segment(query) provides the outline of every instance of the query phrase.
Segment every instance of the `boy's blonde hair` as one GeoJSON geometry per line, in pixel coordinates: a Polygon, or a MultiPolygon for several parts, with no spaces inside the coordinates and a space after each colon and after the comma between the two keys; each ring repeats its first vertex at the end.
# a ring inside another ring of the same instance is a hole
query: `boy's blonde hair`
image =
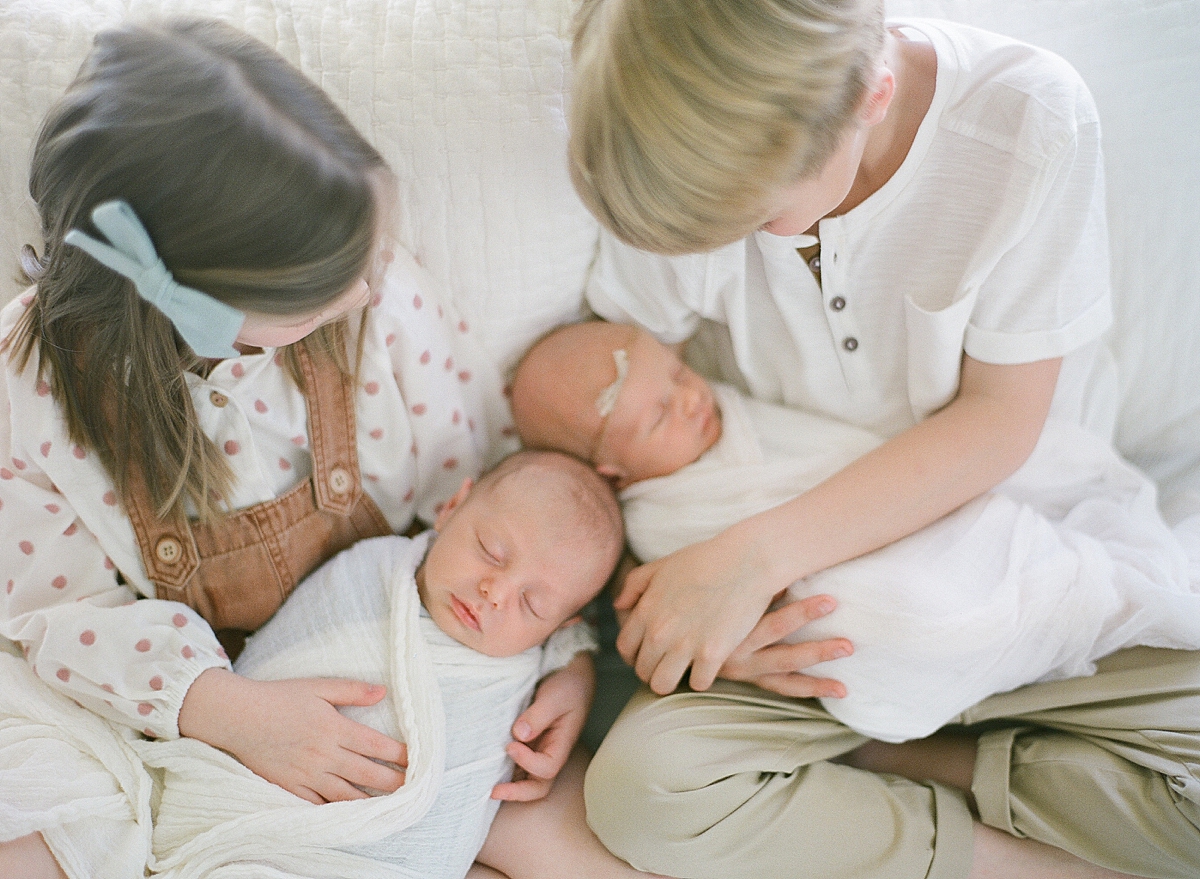
{"type": "Polygon", "coordinates": [[[883,0],[585,0],[576,20],[570,133],[571,174],[577,190],[592,213],[615,235],[636,247],[666,254],[706,251],[743,237],[767,221],[771,193],[821,168],[834,151],[866,89],[884,43],[883,0]]]}

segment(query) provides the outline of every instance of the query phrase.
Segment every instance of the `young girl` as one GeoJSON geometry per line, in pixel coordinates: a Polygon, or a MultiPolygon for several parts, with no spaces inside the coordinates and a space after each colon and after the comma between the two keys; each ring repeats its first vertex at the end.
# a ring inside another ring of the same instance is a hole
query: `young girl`
{"type": "MultiPolygon", "coordinates": [[[[305,573],[356,540],[406,529],[417,515],[429,523],[462,481],[502,451],[506,419],[498,379],[471,343],[466,326],[430,297],[415,263],[387,243],[391,174],[382,159],[324,94],[270,49],[225,25],[196,21],[120,28],[100,34],[77,79],[48,115],[35,146],[29,188],[41,214],[44,248],[22,252],[25,274],[37,285],[3,311],[4,400],[0,404],[0,559],[7,585],[0,595],[0,634],[28,663],[0,651],[8,684],[0,698],[1,871],[7,875],[142,876],[149,861],[151,785],[118,787],[109,760],[128,766],[130,739],[193,737],[230,753],[260,776],[313,803],[363,797],[360,787],[393,792],[403,783],[404,745],[342,716],[336,706],[375,704],[385,693],[359,681],[320,679],[253,682],[232,673],[227,648],[267,620],[305,573]]],[[[543,795],[578,734],[591,685],[589,661],[580,658],[542,684],[512,752],[530,776],[497,792],[520,800],[543,795]]]]}
{"type": "MultiPolygon", "coordinates": [[[[682,342],[703,327],[721,373],[763,399],[825,414],[878,433],[888,440],[805,494],[632,573],[617,604],[631,610],[616,645],[655,693],[671,693],[686,674],[693,691],[635,700],[597,755],[587,779],[589,820],[605,843],[634,864],[674,875],[789,876],[811,871],[854,876],[1037,875],[1052,868],[1099,876],[1085,862],[972,825],[963,791],[973,791],[982,821],[1117,869],[1154,875],[1193,875],[1200,863],[1200,831],[1180,814],[1163,776],[1191,778],[1200,708],[1183,697],[1200,679],[1196,655],[1154,654],[1136,674],[1102,674],[983,702],[971,719],[1007,719],[993,730],[956,741],[950,754],[902,770],[943,784],[902,784],[827,761],[862,742],[812,705],[720,683],[709,693],[717,672],[770,686],[772,650],[751,634],[774,596],[794,581],[910,534],[999,484],[1028,458],[1049,412],[1109,436],[1115,389],[1098,341],[1110,314],[1099,126],[1089,94],[1073,70],[1046,51],[969,28],[926,20],[886,28],[880,0],[707,0],[591,0],[577,22],[570,156],[577,190],[615,238],[604,238],[587,297],[603,318],[640,323],[668,343],[682,342]],[[1156,740],[1147,753],[1129,754],[1115,729],[1178,729],[1186,734],[1156,740]],[[1032,711],[1042,725],[1084,724],[1088,738],[1025,732],[1015,717],[1032,711]],[[1139,701],[1138,712],[1071,714],[1068,704],[1139,701]],[[1060,777],[1020,771],[1042,756],[1064,768],[1060,777]],[[1170,827],[1149,844],[1129,827],[1170,827]],[[668,261],[626,245],[663,254],[701,253],[668,261]],[[1128,794],[1126,785],[1150,787],[1154,796],[1128,794]],[[853,847],[826,844],[853,836],[853,847]]],[[[799,696],[813,683],[800,676],[787,690],[799,696]]]]}

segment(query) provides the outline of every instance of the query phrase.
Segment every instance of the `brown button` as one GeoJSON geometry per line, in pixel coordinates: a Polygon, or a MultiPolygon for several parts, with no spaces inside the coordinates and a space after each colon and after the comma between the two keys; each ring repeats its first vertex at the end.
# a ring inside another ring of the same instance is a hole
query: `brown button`
{"type": "Polygon", "coordinates": [[[837,296],[830,300],[829,307],[835,311],[840,311],[844,309],[846,305],[846,301],[842,296],[837,296]]]}
{"type": "Polygon", "coordinates": [[[329,474],[329,485],[334,494],[339,495],[345,495],[350,489],[352,480],[348,471],[342,467],[334,467],[329,474]]]}
{"type": "Polygon", "coordinates": [[[218,391],[213,390],[210,394],[210,401],[212,405],[218,408],[223,408],[228,404],[229,400],[227,396],[218,391]]]}
{"type": "Polygon", "coordinates": [[[182,545],[176,538],[169,536],[164,536],[157,541],[155,548],[155,553],[158,559],[162,562],[169,565],[175,564],[181,560],[183,554],[182,545]]]}
{"type": "Polygon", "coordinates": [[[843,340],[842,345],[845,350],[852,352],[856,350],[859,344],[857,339],[853,337],[848,337],[843,340]]]}

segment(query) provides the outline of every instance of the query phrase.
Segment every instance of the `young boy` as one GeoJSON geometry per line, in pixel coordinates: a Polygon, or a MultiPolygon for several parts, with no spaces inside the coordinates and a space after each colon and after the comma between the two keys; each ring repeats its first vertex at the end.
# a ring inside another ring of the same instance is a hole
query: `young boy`
{"type": "MultiPolygon", "coordinates": [[[[829,593],[838,603],[838,611],[805,627],[804,638],[850,637],[854,655],[809,670],[835,676],[846,688],[846,696],[821,700],[831,715],[866,736],[893,742],[926,737],[987,696],[1036,681],[1090,675],[1096,659],[1136,643],[1187,649],[1200,647],[1200,595],[1192,593],[1187,554],[1156,511],[1153,486],[1101,441],[1076,426],[1051,418],[1027,464],[997,488],[911,536],[798,581],[788,589],[789,601],[829,593]]],[[[619,488],[631,550],[644,562],[654,561],[805,492],[884,441],[867,431],[827,418],[747,398],[725,385],[709,385],[649,333],[628,325],[589,321],[555,330],[532,347],[517,367],[511,398],[517,427],[526,445],[559,448],[586,457],[619,488]]]]}
{"type": "Polygon", "coordinates": [[[306,677],[349,677],[385,686],[390,697],[370,706],[339,709],[353,718],[407,744],[407,779],[397,792],[314,809],[250,773],[225,755],[192,742],[144,743],[152,763],[163,768],[165,782],[156,825],[155,847],[160,871],[250,860],[309,876],[314,864],[338,876],[464,877],[479,852],[501,802],[490,797],[493,787],[512,776],[510,728],[529,700],[539,679],[587,646],[572,624],[612,573],[624,542],[620,514],[611,489],[592,469],[565,454],[527,451],[511,455],[473,484],[469,479],[437,515],[436,528],[411,539],[395,535],[359,542],[307,577],[272,619],[249,639],[234,668],[251,679],[272,680],[306,677]]]}

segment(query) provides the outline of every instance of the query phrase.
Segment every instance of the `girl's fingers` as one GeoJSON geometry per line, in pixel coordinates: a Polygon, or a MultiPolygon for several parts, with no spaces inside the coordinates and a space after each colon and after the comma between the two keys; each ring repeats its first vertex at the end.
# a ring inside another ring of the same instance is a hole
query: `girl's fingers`
{"type": "Polygon", "coordinates": [[[317,786],[317,793],[327,802],[335,802],[362,799],[367,799],[369,795],[355,786],[344,778],[327,773],[322,778],[317,786]]]}
{"type": "Polygon", "coordinates": [[[316,689],[317,694],[334,706],[370,706],[379,702],[386,694],[386,688],[381,685],[350,679],[332,678],[328,679],[319,679],[319,685],[316,689]]]}

